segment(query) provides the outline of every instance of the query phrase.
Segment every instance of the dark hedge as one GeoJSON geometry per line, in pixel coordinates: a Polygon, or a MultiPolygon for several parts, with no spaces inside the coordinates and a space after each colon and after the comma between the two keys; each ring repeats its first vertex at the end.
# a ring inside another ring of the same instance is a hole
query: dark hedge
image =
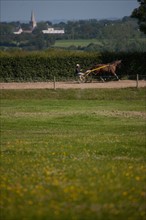
{"type": "Polygon", "coordinates": [[[117,69],[117,73],[120,77],[124,77],[128,75],[128,78],[135,78],[138,73],[141,77],[146,75],[146,53],[112,53],[108,52],[100,53],[75,52],[63,51],[58,51],[36,52],[23,52],[0,52],[0,62],[1,66],[0,71],[0,82],[23,81],[44,81],[53,80],[54,76],[58,79],[64,79],[73,78],[75,75],[75,67],[78,62],[84,71],[94,64],[101,63],[107,63],[112,62],[116,60],[121,59],[122,63],[121,67],[117,69]]]}

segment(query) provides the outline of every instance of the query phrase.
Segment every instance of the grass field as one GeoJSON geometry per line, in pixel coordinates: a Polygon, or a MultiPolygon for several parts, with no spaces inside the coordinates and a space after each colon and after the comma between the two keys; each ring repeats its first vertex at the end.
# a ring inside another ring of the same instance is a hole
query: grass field
{"type": "Polygon", "coordinates": [[[73,40],[56,40],[54,46],[55,47],[67,47],[74,46],[79,47],[77,46],[85,47],[92,43],[99,45],[102,45],[102,42],[98,41],[100,40],[94,39],[78,39],[73,40]]]}
{"type": "Polygon", "coordinates": [[[1,215],[2,220],[94,220],[115,220],[119,219],[132,220],[144,220],[146,217],[146,178],[145,174],[146,168],[145,158],[146,152],[146,89],[140,89],[130,88],[117,90],[111,89],[106,89],[48,90],[1,90],[1,187],[1,195],[0,199],[1,215]]]}
{"type": "MultiPolygon", "coordinates": [[[[90,44],[92,43],[97,45],[105,47],[105,45],[114,45],[115,41],[114,43],[113,40],[109,39],[98,39],[94,38],[96,39],[76,39],[60,40],[56,40],[54,46],[54,47],[58,47],[65,48],[72,46],[79,47],[86,47],[90,44]]],[[[145,42],[145,38],[138,38],[140,39],[136,39],[140,42],[140,41],[144,43],[145,42]]],[[[131,43],[133,43],[136,42],[132,39],[128,41],[131,43]]]]}

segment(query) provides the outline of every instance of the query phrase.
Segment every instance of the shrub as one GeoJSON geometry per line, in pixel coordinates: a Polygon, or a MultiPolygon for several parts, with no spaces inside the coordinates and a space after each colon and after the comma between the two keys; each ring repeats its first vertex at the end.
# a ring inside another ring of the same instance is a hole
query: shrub
{"type": "Polygon", "coordinates": [[[113,61],[121,58],[122,62],[121,68],[117,69],[117,74],[121,76],[129,75],[129,79],[130,78],[137,74],[144,75],[146,74],[146,66],[145,62],[146,58],[146,53],[114,53],[106,52],[102,53],[88,52],[83,52],[52,50],[53,51],[33,52],[16,52],[12,53],[8,52],[1,52],[0,57],[1,68],[0,71],[0,80],[5,82],[10,81],[45,81],[52,80],[54,76],[59,79],[62,78],[70,78],[74,77],[75,69],[75,64],[80,63],[83,70],[85,70],[94,64],[99,63],[108,63],[113,61]]]}

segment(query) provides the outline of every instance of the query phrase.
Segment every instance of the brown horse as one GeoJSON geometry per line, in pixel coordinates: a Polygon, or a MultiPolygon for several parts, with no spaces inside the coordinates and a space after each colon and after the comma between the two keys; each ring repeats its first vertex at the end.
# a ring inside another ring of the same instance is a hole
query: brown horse
{"type": "Polygon", "coordinates": [[[116,73],[117,66],[118,67],[121,63],[122,61],[120,60],[118,60],[111,63],[105,64],[98,64],[93,66],[87,71],[90,75],[93,74],[97,76],[99,75],[102,80],[104,79],[101,77],[102,74],[108,72],[106,73],[110,73],[115,76],[118,81],[119,79],[119,78],[116,73]]]}

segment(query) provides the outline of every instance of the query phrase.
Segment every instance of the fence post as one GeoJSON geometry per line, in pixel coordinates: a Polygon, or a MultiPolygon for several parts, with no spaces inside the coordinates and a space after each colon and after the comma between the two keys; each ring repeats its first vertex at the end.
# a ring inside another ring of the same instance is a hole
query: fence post
{"type": "Polygon", "coordinates": [[[138,86],[139,79],[139,75],[137,73],[136,78],[136,88],[138,88],[139,84],[138,86]]]}
{"type": "Polygon", "coordinates": [[[56,90],[56,79],[54,75],[53,86],[54,90],[56,90]]]}

